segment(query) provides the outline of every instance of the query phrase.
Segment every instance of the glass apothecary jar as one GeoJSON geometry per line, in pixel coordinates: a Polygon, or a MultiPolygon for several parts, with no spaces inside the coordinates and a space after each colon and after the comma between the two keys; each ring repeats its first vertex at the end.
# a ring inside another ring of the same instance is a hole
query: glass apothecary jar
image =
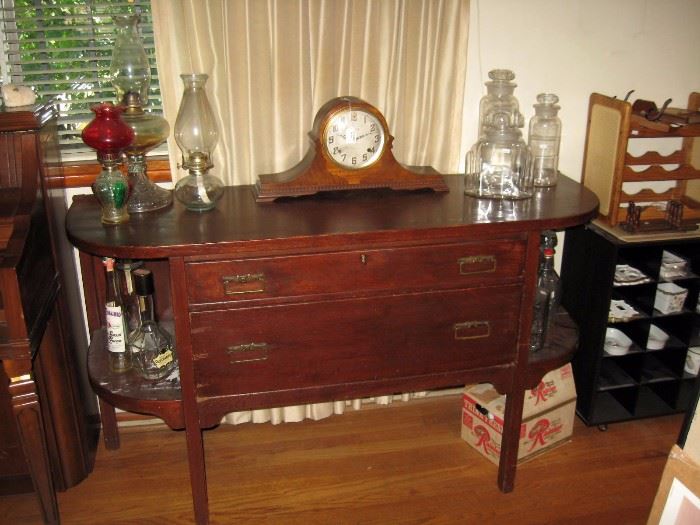
{"type": "Polygon", "coordinates": [[[465,193],[473,197],[498,199],[525,199],[533,196],[533,185],[530,167],[530,153],[519,129],[510,125],[512,115],[507,112],[496,112],[489,115],[484,124],[485,136],[478,140],[466,156],[465,193]]]}
{"type": "Polygon", "coordinates": [[[558,116],[559,107],[557,103],[559,99],[556,95],[547,93],[537,95],[537,102],[534,106],[535,114],[531,119],[529,125],[528,142],[531,152],[531,164],[533,175],[533,182],[535,186],[542,187],[554,186],[557,182],[560,143],[561,137],[561,122],[558,116]]]}
{"type": "Polygon", "coordinates": [[[493,69],[488,74],[490,80],[485,83],[487,94],[480,100],[479,111],[479,138],[483,138],[486,133],[486,122],[493,118],[492,114],[499,113],[506,113],[509,117],[509,126],[519,128],[524,127],[524,118],[519,109],[519,103],[517,99],[514,95],[514,90],[517,85],[513,81],[515,78],[513,71],[505,69],[493,69]]]}

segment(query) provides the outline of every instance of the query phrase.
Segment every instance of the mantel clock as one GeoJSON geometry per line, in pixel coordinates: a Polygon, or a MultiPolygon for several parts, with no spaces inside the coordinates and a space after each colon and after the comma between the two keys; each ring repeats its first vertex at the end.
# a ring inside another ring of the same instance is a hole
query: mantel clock
{"type": "Polygon", "coordinates": [[[431,167],[405,167],[397,162],[391,151],[393,140],[384,117],[378,109],[358,98],[346,96],[330,100],[318,111],[310,134],[311,146],[301,162],[285,172],[260,175],[254,191],[257,202],[267,202],[282,197],[300,196],[332,191],[383,188],[398,190],[430,189],[436,191],[449,191],[442,176],[431,167]]]}

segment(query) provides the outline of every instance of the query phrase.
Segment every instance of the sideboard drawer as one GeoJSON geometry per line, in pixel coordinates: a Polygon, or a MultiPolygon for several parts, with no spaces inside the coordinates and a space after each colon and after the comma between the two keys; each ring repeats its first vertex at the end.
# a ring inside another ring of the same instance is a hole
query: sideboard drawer
{"type": "Polygon", "coordinates": [[[519,279],[523,271],[526,241],[501,240],[400,248],[364,250],[318,254],[190,263],[186,266],[189,300],[191,304],[215,303],[264,298],[386,290],[403,291],[465,287],[483,284],[498,284],[519,279]]]}
{"type": "Polygon", "coordinates": [[[460,290],[267,306],[191,313],[191,327],[197,395],[206,397],[292,389],[396,378],[413,377],[450,371],[473,369],[511,362],[515,355],[519,319],[521,288],[519,284],[470,290],[460,290]]]}

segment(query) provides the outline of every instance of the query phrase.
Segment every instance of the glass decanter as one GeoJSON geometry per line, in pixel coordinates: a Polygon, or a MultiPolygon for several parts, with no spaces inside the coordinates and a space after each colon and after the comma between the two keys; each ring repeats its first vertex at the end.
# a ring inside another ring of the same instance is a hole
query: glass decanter
{"type": "Polygon", "coordinates": [[[126,177],[120,172],[121,153],[132,141],[134,137],[134,131],[121,120],[122,108],[108,102],[92,106],[91,110],[95,113],[95,117],[82,131],[82,140],[90,147],[97,151],[97,158],[101,166],[101,171],[92,185],[92,189],[101,206],[101,223],[106,224],[118,224],[128,221],[127,201],[129,194],[129,189],[126,177]]]}
{"type": "Polygon", "coordinates": [[[205,91],[205,85],[208,78],[207,74],[183,74],[184,91],[175,124],[174,137],[182,152],[182,167],[190,172],[176,184],[174,193],[177,199],[184,204],[187,209],[194,211],[207,211],[213,209],[223,193],[223,181],[208,172],[213,166],[211,154],[218,140],[218,131],[215,119],[205,91]]]}
{"type": "Polygon", "coordinates": [[[128,346],[131,357],[132,365],[143,378],[150,380],[159,380],[165,378],[174,370],[177,365],[175,349],[170,335],[162,329],[156,321],[153,296],[154,292],[154,284],[152,271],[141,268],[133,271],[134,289],[139,301],[139,326],[129,335],[128,346]]]}
{"type": "Polygon", "coordinates": [[[538,94],[537,99],[537,104],[534,104],[535,114],[531,119],[529,125],[528,143],[531,151],[531,163],[534,185],[540,187],[554,186],[557,182],[559,153],[561,134],[561,122],[558,116],[558,97],[553,94],[538,94]]]}

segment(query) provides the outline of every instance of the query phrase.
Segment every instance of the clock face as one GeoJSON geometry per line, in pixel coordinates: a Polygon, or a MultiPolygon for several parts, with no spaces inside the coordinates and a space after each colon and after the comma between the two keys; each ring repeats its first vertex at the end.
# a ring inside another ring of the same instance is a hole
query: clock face
{"type": "Polygon", "coordinates": [[[352,169],[361,169],[369,166],[379,159],[385,146],[385,131],[379,120],[372,114],[366,111],[358,109],[344,109],[335,113],[328,122],[323,137],[323,144],[332,160],[343,168],[352,169]]]}

